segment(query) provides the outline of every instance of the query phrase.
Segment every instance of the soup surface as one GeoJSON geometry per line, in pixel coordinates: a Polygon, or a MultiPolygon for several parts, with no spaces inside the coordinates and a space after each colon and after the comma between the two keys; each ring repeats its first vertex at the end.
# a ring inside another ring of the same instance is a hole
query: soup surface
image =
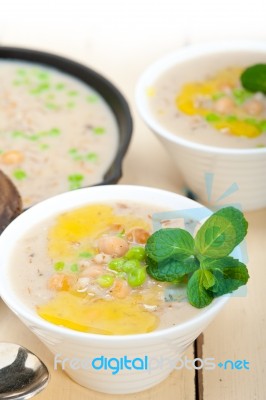
{"type": "MultiPolygon", "coordinates": [[[[240,81],[240,76],[246,66],[232,65],[219,69],[220,60],[216,61],[211,73],[207,73],[200,63],[192,68],[197,72],[190,73],[191,65],[186,67],[185,62],[183,67],[177,69],[173,68],[159,78],[151,88],[147,89],[151,108],[159,122],[170,131],[185,139],[199,143],[213,146],[237,148],[260,148],[266,146],[266,96],[261,93],[251,93],[243,88],[240,81]]],[[[211,71],[212,60],[209,67],[211,71]]]]}
{"type": "Polygon", "coordinates": [[[41,65],[21,62],[0,61],[0,167],[11,179],[21,193],[24,207],[27,207],[39,201],[59,193],[100,182],[114,158],[118,144],[118,127],[113,113],[103,98],[93,89],[74,78],[51,68],[47,68],[41,65]]]}
{"type": "MultiPolygon", "coordinates": [[[[156,281],[147,275],[144,257],[144,246],[152,230],[152,213],[162,211],[145,204],[117,202],[110,204],[94,204],[75,209],[48,220],[30,230],[16,245],[11,268],[12,279],[16,291],[26,304],[35,310],[43,318],[52,323],[76,330],[101,334],[127,334],[144,333],[176,325],[203,311],[192,307],[186,300],[185,284],[175,285],[156,281]]],[[[162,227],[182,227],[180,220],[161,221],[162,227]]]]}

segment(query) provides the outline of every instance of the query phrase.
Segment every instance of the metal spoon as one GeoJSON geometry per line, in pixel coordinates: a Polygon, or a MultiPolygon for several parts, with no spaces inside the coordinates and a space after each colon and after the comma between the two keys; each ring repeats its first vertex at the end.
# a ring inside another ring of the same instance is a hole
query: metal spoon
{"type": "Polygon", "coordinates": [[[28,399],[34,396],[47,386],[49,379],[49,371],[42,361],[34,354],[25,348],[17,344],[0,342],[0,400],[8,399],[9,400],[13,399],[20,400],[28,399]]]}

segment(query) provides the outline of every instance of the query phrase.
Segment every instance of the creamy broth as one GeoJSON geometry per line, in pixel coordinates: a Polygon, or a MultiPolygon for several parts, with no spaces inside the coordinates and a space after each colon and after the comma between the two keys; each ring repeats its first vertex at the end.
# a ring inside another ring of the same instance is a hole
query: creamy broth
{"type": "Polygon", "coordinates": [[[260,54],[250,55],[235,52],[237,54],[225,54],[208,56],[208,59],[202,58],[194,62],[184,62],[165,73],[148,89],[148,94],[150,106],[159,123],[172,133],[190,141],[206,145],[230,148],[260,148],[266,146],[266,96],[261,93],[251,94],[244,90],[240,83],[240,74],[247,67],[256,63],[265,62],[265,55],[260,54]],[[227,103],[227,110],[221,109],[221,103],[227,103]]]}
{"type": "MultiPolygon", "coordinates": [[[[156,281],[146,275],[144,281],[137,286],[129,280],[130,271],[125,268],[125,262],[134,260],[128,256],[130,249],[138,247],[142,250],[148,237],[152,232],[152,213],[164,211],[145,204],[133,203],[120,203],[104,204],[100,203],[76,209],[44,222],[30,230],[16,245],[10,271],[16,291],[26,305],[34,309],[43,318],[53,323],[85,332],[109,334],[119,334],[142,333],[174,326],[189,319],[202,311],[193,307],[187,302],[185,286],[168,284],[156,281]],[[114,238],[122,243],[118,250],[108,251],[102,240],[114,238]],[[114,263],[121,258],[125,261],[122,268],[113,268],[114,263]],[[126,242],[127,249],[125,254],[116,253],[126,242]],[[83,315],[92,315],[89,319],[83,315]]],[[[185,227],[179,219],[175,221],[162,221],[162,227],[185,227]]],[[[141,260],[138,264],[145,274],[145,261],[141,260]]]]}
{"type": "Polygon", "coordinates": [[[118,144],[118,127],[113,113],[103,98],[94,90],[80,81],[68,75],[51,68],[40,65],[21,62],[1,61],[0,66],[0,168],[10,177],[21,193],[24,207],[27,207],[39,201],[59,193],[100,182],[115,156],[118,144]]]}

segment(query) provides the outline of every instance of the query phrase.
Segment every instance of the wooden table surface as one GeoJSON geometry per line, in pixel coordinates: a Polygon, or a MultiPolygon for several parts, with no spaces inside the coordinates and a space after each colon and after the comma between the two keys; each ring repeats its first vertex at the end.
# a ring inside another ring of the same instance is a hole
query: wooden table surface
{"type": "MultiPolygon", "coordinates": [[[[49,3],[41,10],[35,7],[34,1],[25,2],[13,1],[7,3],[2,11],[0,31],[0,44],[36,48],[49,51],[73,58],[97,70],[113,81],[127,98],[134,118],[134,135],[123,166],[123,177],[119,184],[135,184],[156,187],[173,191],[177,193],[184,193],[183,183],[166,152],[159,142],[139,118],[134,102],[134,89],[138,76],[146,66],[160,56],[184,44],[189,40],[196,40],[192,24],[191,35],[187,24],[182,23],[182,14],[179,19],[181,28],[175,23],[174,0],[159,1],[160,6],[153,7],[157,14],[151,14],[150,6],[155,2],[145,1],[141,12],[128,0],[122,2],[116,1],[116,12],[110,5],[111,3],[103,0],[87,2],[94,7],[81,8],[81,0],[63,2],[69,14],[61,15],[56,2],[49,3]],[[23,22],[16,13],[8,20],[12,7],[17,6],[22,11],[22,4],[27,3],[28,14],[23,22]],[[79,16],[74,18],[70,5],[75,3],[79,8],[79,16]],[[162,18],[163,3],[167,5],[167,20],[162,18]],[[158,29],[163,26],[165,35],[158,35],[158,29]],[[106,8],[104,20],[102,16],[103,4],[106,8]],[[50,24],[48,28],[47,19],[50,15],[50,24]]],[[[204,333],[185,353],[188,358],[214,358],[216,363],[232,360],[246,360],[250,369],[225,369],[217,367],[210,371],[203,369],[197,373],[193,370],[183,369],[173,372],[169,378],[158,386],[141,393],[121,396],[107,395],[88,390],[74,383],[61,370],[53,371],[53,357],[44,346],[7,308],[0,299],[0,341],[8,341],[20,343],[40,356],[49,368],[52,376],[48,388],[36,397],[40,400],[71,400],[78,399],[113,400],[119,398],[127,400],[158,400],[162,398],[169,400],[266,400],[266,371],[266,321],[265,317],[266,291],[265,255],[266,247],[266,209],[245,214],[249,224],[247,243],[249,262],[250,279],[246,296],[232,298],[226,306],[204,333]]],[[[215,31],[215,19],[211,26],[214,31],[213,37],[221,38],[220,32],[215,31]]],[[[232,22],[229,17],[227,29],[232,33],[232,22]]],[[[182,12],[185,19],[190,11],[187,5],[187,10],[182,12]]],[[[206,16],[201,21],[203,28],[206,21],[206,16]]],[[[257,33],[256,28],[259,23],[254,25],[253,32],[257,33]]],[[[193,14],[195,22],[198,9],[193,14]]],[[[227,18],[227,12],[220,15],[227,18]]]]}

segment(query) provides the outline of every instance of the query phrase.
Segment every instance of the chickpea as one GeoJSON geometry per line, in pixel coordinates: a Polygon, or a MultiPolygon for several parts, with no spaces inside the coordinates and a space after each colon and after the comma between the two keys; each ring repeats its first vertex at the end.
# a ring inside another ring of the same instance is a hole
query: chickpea
{"type": "Polygon", "coordinates": [[[264,107],[262,102],[258,100],[254,99],[253,99],[249,101],[245,103],[245,104],[243,107],[244,109],[249,115],[256,116],[260,115],[263,111],[264,107]]]}
{"type": "Polygon", "coordinates": [[[17,164],[21,163],[24,159],[24,156],[22,152],[15,150],[9,150],[11,151],[7,151],[1,155],[0,160],[3,163],[9,165],[13,164],[17,164]]]}
{"type": "Polygon", "coordinates": [[[89,277],[93,278],[97,277],[103,273],[103,266],[94,264],[88,266],[82,271],[81,276],[84,277],[89,277]]]}
{"type": "Polygon", "coordinates": [[[215,102],[214,106],[214,110],[222,114],[229,114],[233,113],[235,105],[233,100],[229,97],[222,97],[215,102]]]}
{"type": "Polygon", "coordinates": [[[116,279],[114,283],[114,285],[110,292],[113,296],[119,299],[125,298],[131,291],[131,290],[128,284],[125,280],[121,279],[116,279]]]}
{"type": "Polygon", "coordinates": [[[98,245],[100,252],[102,252],[106,254],[108,254],[114,257],[121,257],[128,251],[129,247],[127,241],[122,238],[115,236],[105,236],[107,237],[103,237],[99,240],[98,245]]]}
{"type": "Polygon", "coordinates": [[[76,286],[77,286],[77,290],[80,291],[86,291],[90,283],[90,279],[87,277],[82,277],[78,279],[76,286]]]}
{"type": "Polygon", "coordinates": [[[71,276],[64,274],[63,274],[58,273],[51,276],[48,282],[48,287],[51,289],[59,291],[67,291],[74,284],[74,280],[71,276]]]}
{"type": "Polygon", "coordinates": [[[126,234],[127,238],[130,242],[132,242],[140,244],[145,244],[150,235],[150,233],[142,228],[133,228],[126,234]]]}
{"type": "Polygon", "coordinates": [[[94,261],[98,264],[105,264],[110,262],[112,258],[110,255],[102,253],[98,253],[98,254],[94,256],[93,261],[94,261]]]}

